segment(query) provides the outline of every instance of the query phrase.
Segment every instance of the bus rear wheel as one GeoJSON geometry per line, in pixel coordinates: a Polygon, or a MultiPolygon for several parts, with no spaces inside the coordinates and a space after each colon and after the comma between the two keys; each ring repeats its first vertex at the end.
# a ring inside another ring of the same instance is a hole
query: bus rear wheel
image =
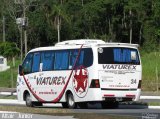
{"type": "Polygon", "coordinates": [[[74,99],[74,97],[72,93],[69,93],[67,96],[67,100],[68,108],[73,109],[77,107],[77,105],[74,99]]]}

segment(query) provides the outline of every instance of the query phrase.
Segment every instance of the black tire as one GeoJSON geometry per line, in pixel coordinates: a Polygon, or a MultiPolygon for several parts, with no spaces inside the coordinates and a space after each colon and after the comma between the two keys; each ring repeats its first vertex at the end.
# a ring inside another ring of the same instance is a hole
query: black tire
{"type": "Polygon", "coordinates": [[[27,93],[25,98],[26,106],[29,107],[33,107],[34,105],[34,104],[31,99],[31,97],[29,93],[27,93]]]}
{"type": "Polygon", "coordinates": [[[72,109],[77,108],[77,104],[75,103],[73,94],[71,93],[70,92],[67,96],[67,100],[68,108],[72,109]]]}
{"type": "Polygon", "coordinates": [[[103,109],[114,109],[118,108],[119,104],[119,102],[115,101],[111,102],[111,101],[107,102],[101,102],[101,105],[103,109]]]}
{"type": "Polygon", "coordinates": [[[68,108],[68,103],[67,102],[63,102],[62,105],[63,108],[68,108]]]}
{"type": "Polygon", "coordinates": [[[78,103],[79,108],[83,109],[87,109],[88,107],[88,106],[87,102],[80,102],[82,103],[78,103]]]}

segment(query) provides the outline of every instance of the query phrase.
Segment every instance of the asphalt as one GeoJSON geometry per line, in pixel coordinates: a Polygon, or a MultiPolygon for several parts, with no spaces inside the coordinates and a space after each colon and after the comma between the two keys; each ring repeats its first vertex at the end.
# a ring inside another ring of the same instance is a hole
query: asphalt
{"type": "Polygon", "coordinates": [[[52,116],[46,115],[32,114],[23,113],[11,112],[0,111],[0,119],[74,119],[73,116],[52,116]]]}
{"type": "MultiPolygon", "coordinates": [[[[116,116],[114,115],[121,116],[126,116],[133,117],[137,119],[138,117],[138,119],[142,119],[142,116],[145,115],[146,115],[146,117],[147,117],[147,114],[150,115],[154,115],[158,117],[154,119],[160,119],[160,110],[154,109],[140,109],[134,108],[136,109],[128,108],[123,109],[119,108],[120,109],[95,109],[97,110],[91,109],[82,109],[84,110],[80,109],[74,110],[75,113],[87,113],[85,112],[90,113],[94,113],[106,115],[112,115],[116,116]]],[[[148,117],[148,118],[145,118],[143,119],[151,119],[153,118],[149,118],[149,116],[148,117]]]]}
{"type": "MultiPolygon", "coordinates": [[[[132,117],[136,119],[160,119],[160,106],[150,106],[138,104],[133,105],[126,104],[122,104],[116,109],[102,109],[100,105],[98,104],[94,105],[89,105],[89,109],[75,109],[71,111],[74,113],[78,113],[82,114],[87,113],[93,113],[97,114],[108,115],[127,116],[132,117]]],[[[44,115],[30,114],[26,114],[14,112],[4,112],[0,111],[0,119],[4,119],[5,117],[5,116],[9,119],[11,115],[12,119],[18,119],[23,118],[36,119],[40,118],[41,119],[74,119],[73,116],[52,116],[44,115]],[[6,113],[7,115],[5,115],[6,113]]],[[[160,94],[156,92],[142,92],[142,94],[140,102],[146,103],[151,102],[160,102],[160,94]]],[[[20,102],[16,100],[6,99],[0,99],[0,105],[5,105],[5,106],[9,105],[18,106],[25,106],[25,102],[20,102]]],[[[4,89],[0,88],[0,95],[16,95],[15,89],[4,89]],[[1,91],[5,91],[5,93],[3,92],[1,91]]],[[[60,109],[62,108],[61,104],[44,104],[43,108],[50,108],[48,107],[60,109]]]]}
{"type": "MultiPolygon", "coordinates": [[[[118,107],[120,108],[114,109],[102,109],[100,104],[97,104],[93,105],[88,105],[89,107],[89,109],[73,109],[70,111],[74,113],[73,114],[77,113],[82,114],[86,114],[91,113],[105,115],[127,116],[132,117],[136,119],[160,119],[160,107],[158,106],[151,106],[135,104],[136,105],[122,104],[118,107]]],[[[20,119],[20,117],[22,118],[26,115],[26,119],[28,115],[28,118],[31,119],[51,119],[74,119],[73,116],[50,116],[46,115],[28,114],[19,113],[15,112],[0,112],[0,118],[8,117],[13,116],[13,118],[11,119],[20,119]],[[8,113],[7,114],[7,115],[4,114],[8,113]]],[[[5,106],[9,105],[18,106],[25,106],[25,102],[20,102],[16,100],[6,99],[0,99],[0,105],[5,105],[5,106]]],[[[62,104],[43,104],[45,105],[41,108],[48,108],[59,109],[57,110],[63,109],[61,105],[62,104]]]]}

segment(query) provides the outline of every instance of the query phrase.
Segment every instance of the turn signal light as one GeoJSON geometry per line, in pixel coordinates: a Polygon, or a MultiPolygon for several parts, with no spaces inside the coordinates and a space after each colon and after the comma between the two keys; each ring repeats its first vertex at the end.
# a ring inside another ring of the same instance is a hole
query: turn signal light
{"type": "Polygon", "coordinates": [[[91,88],[100,88],[99,79],[92,79],[92,81],[90,87],[91,88]]]}

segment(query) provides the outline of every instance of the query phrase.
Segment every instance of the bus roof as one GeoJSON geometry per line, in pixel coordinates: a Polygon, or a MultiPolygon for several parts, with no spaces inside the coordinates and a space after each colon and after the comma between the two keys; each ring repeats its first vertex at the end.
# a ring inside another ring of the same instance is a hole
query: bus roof
{"type": "Polygon", "coordinates": [[[116,46],[125,47],[131,47],[138,48],[139,45],[137,44],[121,43],[114,43],[110,42],[112,43],[101,41],[103,40],[88,39],[80,39],[78,40],[69,40],[61,42],[55,44],[55,46],[43,47],[36,48],[31,50],[30,52],[42,51],[47,50],[63,49],[72,48],[70,49],[79,48],[83,43],[83,47],[90,47],[94,46],[101,47],[109,46],[112,47],[116,46]]]}
{"type": "Polygon", "coordinates": [[[54,45],[57,46],[61,46],[59,47],[66,45],[64,46],[73,45],[71,46],[78,45],[82,45],[83,44],[85,46],[90,46],[94,45],[101,46],[112,46],[116,45],[117,46],[118,45],[123,46],[136,47],[136,48],[140,45],[136,44],[122,43],[118,43],[114,42],[116,43],[110,42],[106,42],[102,40],[88,39],[82,39],[78,40],[71,40],[60,42],[54,45]]]}
{"type": "Polygon", "coordinates": [[[100,44],[105,44],[105,42],[101,40],[96,39],[98,40],[94,39],[80,39],[78,40],[69,40],[57,43],[57,44],[54,45],[56,46],[69,45],[83,45],[81,44],[86,45],[100,44]]]}
{"type": "Polygon", "coordinates": [[[140,46],[138,44],[134,44],[126,43],[106,43],[104,44],[98,44],[98,46],[113,46],[111,47],[115,46],[119,45],[117,46],[122,46],[123,48],[123,46],[127,47],[125,46],[138,48],[140,46]]]}

